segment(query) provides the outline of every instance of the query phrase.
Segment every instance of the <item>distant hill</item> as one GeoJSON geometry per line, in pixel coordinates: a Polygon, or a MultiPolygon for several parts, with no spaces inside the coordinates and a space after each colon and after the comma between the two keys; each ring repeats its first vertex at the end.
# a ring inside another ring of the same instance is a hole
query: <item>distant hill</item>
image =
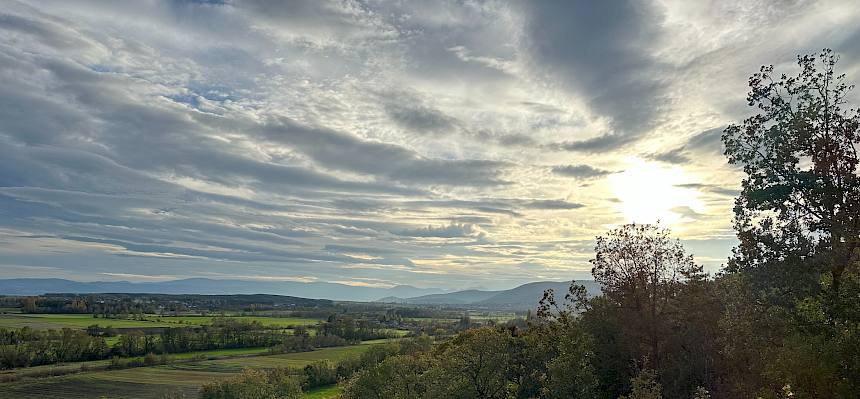
{"type": "Polygon", "coordinates": [[[406,299],[406,302],[412,304],[467,304],[479,302],[489,298],[499,293],[501,291],[464,290],[466,291],[461,291],[439,294],[433,294],[410,298],[406,299]]]}
{"type": "Polygon", "coordinates": [[[375,301],[375,302],[384,303],[405,304],[407,303],[406,299],[394,296],[389,296],[387,297],[381,298],[375,301]]]}
{"type": "Polygon", "coordinates": [[[307,283],[284,281],[223,280],[215,279],[195,278],[158,282],[130,282],[126,281],[106,282],[83,282],[61,279],[46,279],[25,278],[21,279],[0,279],[0,295],[39,295],[47,293],[126,293],[223,295],[232,294],[266,294],[283,295],[306,298],[348,301],[371,301],[385,296],[412,297],[445,292],[441,289],[429,288],[425,289],[402,285],[388,288],[353,286],[343,284],[320,282],[307,283]]]}
{"type": "MultiPolygon", "coordinates": [[[[24,278],[20,279],[0,279],[0,295],[40,295],[48,293],[125,293],[221,295],[242,294],[265,294],[282,295],[305,298],[350,301],[401,303],[420,305],[442,305],[523,310],[535,307],[546,289],[553,288],[558,295],[556,299],[561,299],[568,289],[569,282],[533,282],[507,290],[468,290],[445,293],[439,288],[420,288],[404,285],[387,288],[353,286],[342,284],[321,282],[307,283],[284,281],[227,280],[195,278],[158,282],[81,282],[63,279],[46,279],[24,278]]],[[[594,281],[577,281],[584,285],[592,296],[600,293],[599,287],[594,281]]]]}
{"type": "MultiPolygon", "coordinates": [[[[468,290],[449,293],[426,295],[402,299],[409,304],[420,304],[427,305],[432,304],[441,305],[462,306],[466,305],[470,307],[522,310],[535,308],[542,297],[545,290],[553,289],[556,295],[556,300],[561,301],[568,290],[570,281],[563,282],[538,282],[528,283],[508,290],[494,291],[468,290]]],[[[590,296],[600,295],[600,288],[596,282],[589,280],[576,282],[585,286],[590,296]]]]}

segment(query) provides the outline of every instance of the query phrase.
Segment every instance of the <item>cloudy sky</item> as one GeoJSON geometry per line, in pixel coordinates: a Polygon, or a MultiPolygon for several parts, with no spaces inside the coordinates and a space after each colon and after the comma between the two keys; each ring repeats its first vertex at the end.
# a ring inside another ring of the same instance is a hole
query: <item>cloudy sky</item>
{"type": "Polygon", "coordinates": [[[523,282],[588,277],[594,237],[620,223],[663,220],[710,271],[717,271],[734,244],[730,212],[742,175],[725,163],[719,138],[723,126],[746,116],[746,79],[764,63],[793,74],[795,55],[830,47],[841,53],[841,71],[860,81],[860,2],[836,1],[439,1],[11,1],[0,6],[0,277],[58,277],[79,280],[153,281],[192,277],[341,282],[354,285],[507,288],[523,282]]]}

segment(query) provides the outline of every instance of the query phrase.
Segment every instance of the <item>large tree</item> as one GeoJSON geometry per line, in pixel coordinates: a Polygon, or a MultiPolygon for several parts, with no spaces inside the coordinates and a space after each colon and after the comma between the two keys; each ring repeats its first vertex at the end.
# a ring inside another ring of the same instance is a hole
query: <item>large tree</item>
{"type": "Polygon", "coordinates": [[[846,270],[856,265],[860,250],[860,180],[857,174],[860,112],[846,106],[851,86],[835,70],[838,58],[831,50],[825,49],[817,56],[798,56],[799,73],[795,76],[775,75],[773,66],[765,66],[749,80],[748,102],[759,113],[726,128],[723,137],[729,162],[743,166],[746,177],[735,206],[736,225],[742,242],[734,260],[734,269],[754,268],[760,264],[781,263],[789,256],[797,256],[814,273],[822,272],[827,278],[826,285],[829,291],[831,317],[838,316],[841,305],[840,292],[846,270]],[[769,241],[775,249],[771,257],[761,252],[769,241]]]}
{"type": "Polygon", "coordinates": [[[596,238],[595,258],[591,260],[593,277],[600,285],[607,300],[624,311],[633,340],[647,345],[639,354],[647,357],[658,366],[662,359],[662,346],[667,335],[668,322],[664,316],[667,311],[673,308],[673,302],[686,280],[701,280],[703,276],[702,268],[694,263],[692,255],[687,254],[680,242],[671,238],[669,230],[655,225],[627,224],[596,238]]]}

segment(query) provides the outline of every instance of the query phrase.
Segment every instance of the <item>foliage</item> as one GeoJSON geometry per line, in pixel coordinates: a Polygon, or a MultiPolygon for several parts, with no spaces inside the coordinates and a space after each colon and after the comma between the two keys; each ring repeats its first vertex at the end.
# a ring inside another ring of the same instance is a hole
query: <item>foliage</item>
{"type": "Polygon", "coordinates": [[[830,274],[829,317],[838,317],[844,301],[840,293],[842,277],[846,269],[852,267],[860,255],[860,178],[857,174],[858,148],[860,141],[860,111],[845,108],[848,92],[854,87],[845,82],[845,75],[836,75],[835,68],[838,58],[831,50],[825,49],[817,56],[798,56],[799,73],[795,76],[781,75],[776,79],[773,66],[765,66],[750,78],[749,105],[757,108],[759,113],[726,128],[723,138],[729,162],[742,165],[746,176],[735,209],[738,232],[756,232],[755,236],[774,236],[784,242],[812,246],[812,251],[805,251],[803,264],[812,271],[822,271],[830,274]],[[784,227],[795,234],[784,235],[780,233],[784,227]]]}
{"type": "Polygon", "coordinates": [[[662,386],[658,381],[656,371],[648,369],[643,369],[631,381],[632,389],[629,396],[622,396],[618,399],[663,399],[662,386]]]}
{"type": "Polygon", "coordinates": [[[860,321],[858,270],[860,250],[860,178],[857,174],[860,116],[856,109],[845,109],[847,94],[851,88],[835,70],[838,58],[832,51],[826,49],[817,56],[798,56],[800,71],[796,76],[775,76],[773,66],[764,67],[750,78],[749,104],[757,108],[759,113],[727,128],[723,136],[729,161],[743,166],[746,177],[735,207],[735,222],[740,243],[733,253],[725,272],[717,282],[725,309],[720,321],[720,337],[729,384],[724,391],[733,396],[850,398],[860,391],[860,355],[857,350],[860,321]]]}
{"type": "Polygon", "coordinates": [[[302,397],[301,384],[284,369],[265,370],[246,369],[238,376],[218,382],[214,382],[203,386],[200,391],[199,398],[204,399],[297,399],[302,397]]]}

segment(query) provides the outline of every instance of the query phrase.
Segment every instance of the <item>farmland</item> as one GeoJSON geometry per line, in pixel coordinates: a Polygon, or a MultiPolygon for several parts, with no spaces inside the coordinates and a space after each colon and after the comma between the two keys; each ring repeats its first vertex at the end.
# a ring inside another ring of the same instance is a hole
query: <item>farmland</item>
{"type": "Polygon", "coordinates": [[[463,322],[447,312],[420,320],[408,320],[387,307],[311,301],[304,307],[294,305],[296,298],[229,296],[152,295],[146,294],[92,294],[85,296],[60,294],[43,297],[2,297],[4,307],[0,315],[0,398],[135,398],[196,397],[201,385],[221,383],[245,376],[245,370],[279,370],[295,383],[304,381],[301,389],[314,399],[336,396],[340,389],[336,384],[352,375],[358,368],[372,366],[383,359],[377,355],[363,356],[369,349],[378,346],[389,357],[393,352],[389,344],[420,333],[431,324],[437,333],[440,326],[463,322]]]}
{"type": "MultiPolygon", "coordinates": [[[[146,315],[140,320],[112,318],[96,318],[88,314],[38,314],[0,313],[0,328],[16,328],[29,327],[35,329],[60,329],[64,328],[83,329],[91,325],[98,325],[102,327],[111,327],[119,329],[129,329],[163,327],[176,327],[199,326],[212,324],[212,320],[219,316],[170,316],[146,315]]],[[[319,323],[320,319],[297,317],[234,316],[226,316],[232,320],[246,322],[258,322],[267,327],[279,327],[284,328],[301,325],[313,325],[319,323]]]]}
{"type": "MultiPolygon", "coordinates": [[[[239,315],[235,316],[226,316],[233,320],[247,322],[259,322],[265,327],[279,327],[284,328],[301,325],[314,325],[320,322],[320,319],[297,317],[279,317],[257,316],[246,316],[239,315]]],[[[220,316],[158,316],[150,315],[145,317],[147,321],[162,324],[169,327],[177,324],[184,325],[203,325],[212,324],[213,319],[220,316]]]]}
{"type": "MultiPolygon", "coordinates": [[[[166,394],[181,393],[188,397],[195,397],[200,386],[211,381],[222,379],[238,373],[245,368],[273,368],[290,367],[299,368],[314,362],[324,360],[336,362],[362,353],[372,346],[382,344],[384,340],[343,347],[326,348],[308,352],[274,355],[238,356],[247,353],[240,351],[223,351],[206,353],[210,356],[225,356],[234,355],[234,357],[119,370],[108,370],[84,372],[65,376],[35,379],[25,379],[15,382],[0,384],[0,398],[43,398],[60,397],[73,399],[78,398],[163,398],[166,394]]],[[[336,386],[311,391],[308,397],[317,398],[326,398],[337,392],[336,386]]]]}
{"type": "Polygon", "coordinates": [[[60,329],[64,328],[83,329],[88,326],[96,324],[103,327],[126,328],[175,327],[174,323],[157,321],[155,319],[149,320],[111,319],[94,318],[92,315],[86,314],[0,314],[0,328],[16,328],[29,327],[35,329],[60,329]]]}

